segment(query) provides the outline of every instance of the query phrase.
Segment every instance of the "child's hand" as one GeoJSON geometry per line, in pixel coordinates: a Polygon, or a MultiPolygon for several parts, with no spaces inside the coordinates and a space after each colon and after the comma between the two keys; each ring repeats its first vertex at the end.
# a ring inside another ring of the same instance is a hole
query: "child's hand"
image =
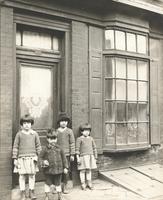
{"type": "Polygon", "coordinates": [[[67,174],[68,173],[68,169],[66,168],[64,168],[64,174],[67,174]]]}
{"type": "Polygon", "coordinates": [[[17,168],[18,164],[18,160],[16,159],[14,159],[14,164],[17,168]]]}
{"type": "Polygon", "coordinates": [[[49,164],[48,160],[44,160],[43,163],[43,167],[48,167],[49,165],[49,164]]]}
{"type": "Polygon", "coordinates": [[[77,164],[80,165],[81,164],[81,160],[80,157],[77,157],[77,164]]]}
{"type": "Polygon", "coordinates": [[[70,157],[70,161],[73,162],[74,160],[74,156],[72,154],[70,157]]]}

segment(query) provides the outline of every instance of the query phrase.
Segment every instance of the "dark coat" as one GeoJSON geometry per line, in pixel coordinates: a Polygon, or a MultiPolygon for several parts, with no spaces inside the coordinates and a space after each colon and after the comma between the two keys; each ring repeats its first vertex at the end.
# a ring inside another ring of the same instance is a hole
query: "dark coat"
{"type": "Polygon", "coordinates": [[[64,169],[64,168],[68,168],[67,160],[64,152],[60,147],[60,146],[56,144],[52,146],[48,145],[44,148],[40,154],[40,161],[41,165],[43,168],[45,174],[54,174],[52,175],[58,174],[62,174],[64,169]],[[49,162],[49,166],[48,167],[44,167],[44,160],[47,160],[49,162]]]}

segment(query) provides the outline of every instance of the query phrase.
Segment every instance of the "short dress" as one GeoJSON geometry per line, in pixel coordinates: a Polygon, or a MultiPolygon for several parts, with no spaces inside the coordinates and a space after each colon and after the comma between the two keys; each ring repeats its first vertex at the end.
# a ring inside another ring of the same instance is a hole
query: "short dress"
{"type": "Polygon", "coordinates": [[[76,148],[76,154],[80,156],[80,164],[78,164],[78,170],[89,169],[93,169],[97,168],[96,161],[97,154],[96,145],[92,137],[90,136],[87,137],[81,136],[78,139],[77,137],[76,148]]]}
{"type": "Polygon", "coordinates": [[[36,156],[28,156],[26,157],[22,157],[18,158],[18,163],[16,167],[15,165],[13,172],[15,173],[19,173],[20,175],[29,174],[37,174],[35,173],[39,171],[39,169],[37,163],[38,157],[36,156]]]}

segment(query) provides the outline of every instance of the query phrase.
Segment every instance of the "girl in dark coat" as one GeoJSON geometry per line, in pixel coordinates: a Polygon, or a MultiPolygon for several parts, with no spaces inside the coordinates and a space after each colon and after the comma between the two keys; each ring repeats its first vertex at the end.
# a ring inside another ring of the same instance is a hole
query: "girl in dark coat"
{"type": "Polygon", "coordinates": [[[58,200],[60,200],[62,199],[61,192],[61,183],[62,173],[63,173],[67,174],[68,170],[66,169],[68,168],[66,156],[65,156],[64,152],[57,143],[57,135],[55,131],[53,130],[49,130],[47,134],[47,145],[42,151],[40,155],[41,166],[42,166],[45,176],[45,200],[49,200],[50,187],[53,183],[55,185],[58,196],[58,200]]]}

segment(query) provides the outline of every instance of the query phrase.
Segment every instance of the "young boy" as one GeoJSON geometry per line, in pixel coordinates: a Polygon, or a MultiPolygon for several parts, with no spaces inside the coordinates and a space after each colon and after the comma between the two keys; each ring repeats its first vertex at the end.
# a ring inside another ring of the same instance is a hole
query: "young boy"
{"type": "Polygon", "coordinates": [[[34,124],[34,120],[31,116],[27,115],[24,115],[20,120],[21,129],[16,135],[13,147],[13,154],[12,158],[14,159],[14,173],[19,173],[19,183],[21,194],[21,200],[25,200],[25,180],[26,176],[28,176],[29,182],[29,197],[32,199],[36,199],[36,197],[34,193],[35,181],[35,175],[38,170],[37,164],[38,156],[41,150],[41,146],[38,134],[33,130],[32,129],[32,125],[34,124]]]}
{"type": "Polygon", "coordinates": [[[74,160],[75,150],[75,140],[74,135],[72,129],[68,128],[69,122],[70,124],[70,119],[66,113],[65,112],[61,112],[58,119],[58,124],[59,126],[57,130],[57,134],[58,142],[57,142],[61,147],[64,151],[67,159],[69,170],[70,171],[66,174],[63,174],[63,193],[69,193],[70,183],[72,186],[72,172],[71,174],[72,165],[71,165],[74,160]]]}
{"type": "Polygon", "coordinates": [[[58,195],[58,200],[62,200],[61,191],[61,183],[62,173],[65,173],[65,175],[68,171],[68,167],[66,158],[64,152],[57,143],[57,135],[55,131],[53,130],[49,130],[47,134],[47,145],[42,151],[40,155],[40,159],[41,165],[44,171],[45,177],[45,200],[49,200],[50,188],[51,185],[54,184],[58,195]]]}

